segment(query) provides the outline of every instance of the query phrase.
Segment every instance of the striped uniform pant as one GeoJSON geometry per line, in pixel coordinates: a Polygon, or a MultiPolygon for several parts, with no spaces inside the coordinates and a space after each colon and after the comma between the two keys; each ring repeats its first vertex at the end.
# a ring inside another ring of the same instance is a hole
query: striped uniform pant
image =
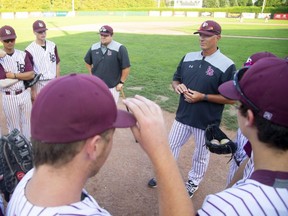
{"type": "Polygon", "coordinates": [[[36,93],[35,97],[36,99],[36,97],[45,86],[46,85],[48,84],[50,80],[44,80],[46,81],[42,80],[44,81],[39,80],[33,87],[34,93],[36,93]]]}
{"type": "Polygon", "coordinates": [[[240,129],[241,128],[238,128],[235,142],[237,143],[237,149],[234,155],[230,165],[228,174],[227,179],[227,184],[226,182],[227,186],[231,181],[239,167],[239,166],[247,157],[247,155],[244,149],[244,147],[248,140],[242,133],[240,129]]]}
{"type": "Polygon", "coordinates": [[[3,110],[7,121],[7,125],[9,133],[14,129],[17,128],[29,141],[31,135],[30,128],[31,128],[30,124],[31,108],[32,110],[31,96],[30,89],[26,89],[25,91],[20,94],[16,95],[10,95],[2,94],[3,110]]]}
{"type": "Polygon", "coordinates": [[[204,130],[193,127],[186,125],[174,120],[172,127],[169,134],[169,138],[170,148],[173,154],[175,159],[177,160],[182,146],[187,142],[191,135],[193,135],[195,142],[195,148],[192,159],[192,167],[188,174],[188,180],[191,180],[194,184],[199,185],[203,178],[208,166],[210,156],[210,152],[205,146],[205,141],[204,130]]]}
{"type": "Polygon", "coordinates": [[[118,103],[119,97],[120,92],[116,90],[116,87],[112,88],[109,88],[110,92],[111,92],[116,104],[118,103]]]}
{"type": "Polygon", "coordinates": [[[250,177],[254,171],[254,161],[253,150],[251,153],[251,156],[248,161],[244,169],[243,174],[243,179],[245,179],[250,178],[250,177]]]}
{"type": "Polygon", "coordinates": [[[4,209],[4,204],[2,196],[0,198],[0,210],[2,213],[3,214],[0,213],[0,215],[4,215],[5,210],[4,209]]]}

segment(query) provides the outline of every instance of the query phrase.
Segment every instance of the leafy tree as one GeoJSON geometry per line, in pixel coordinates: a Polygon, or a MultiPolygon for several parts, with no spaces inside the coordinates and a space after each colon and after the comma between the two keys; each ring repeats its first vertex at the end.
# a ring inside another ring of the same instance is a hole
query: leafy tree
{"type": "Polygon", "coordinates": [[[230,5],[231,7],[235,6],[239,6],[238,3],[238,1],[236,0],[230,0],[230,5]]]}
{"type": "Polygon", "coordinates": [[[219,0],[219,3],[220,7],[229,7],[230,5],[230,1],[228,0],[219,0]]]}
{"type": "Polygon", "coordinates": [[[246,6],[248,1],[249,0],[238,0],[238,5],[241,6],[246,6]]]}
{"type": "MultiPolygon", "coordinates": [[[[115,9],[122,9],[147,8],[154,8],[158,7],[158,3],[160,3],[160,7],[173,6],[175,0],[40,0],[0,0],[0,10],[5,11],[12,11],[10,12],[20,11],[68,11],[72,9],[72,1],[74,1],[74,9],[78,11],[82,10],[91,11],[115,9]]],[[[232,7],[243,6],[253,6],[253,0],[203,0],[203,7],[206,8],[232,7]]],[[[288,5],[288,0],[266,0],[266,7],[271,7],[284,6],[288,5]]],[[[263,0],[256,0],[255,6],[261,7],[263,4],[263,0]]]]}
{"type": "Polygon", "coordinates": [[[253,6],[253,1],[252,0],[248,0],[247,4],[245,5],[248,6],[253,6]]]}
{"type": "Polygon", "coordinates": [[[203,7],[210,8],[219,8],[220,6],[219,0],[203,0],[203,7]]]}
{"type": "MultiPolygon", "coordinates": [[[[265,6],[267,7],[274,6],[278,6],[283,4],[283,0],[266,0],[266,2],[265,6]]],[[[255,3],[256,6],[262,6],[263,4],[263,0],[257,0],[255,3]]]]}

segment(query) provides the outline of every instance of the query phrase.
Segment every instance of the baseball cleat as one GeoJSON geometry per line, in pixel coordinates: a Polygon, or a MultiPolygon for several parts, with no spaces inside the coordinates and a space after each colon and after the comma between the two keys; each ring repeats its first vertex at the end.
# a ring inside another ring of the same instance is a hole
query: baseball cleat
{"type": "Polygon", "coordinates": [[[157,187],[157,182],[155,178],[153,178],[149,180],[148,185],[148,186],[152,188],[157,187]]]}
{"type": "Polygon", "coordinates": [[[198,189],[198,185],[196,185],[190,180],[187,181],[185,185],[190,198],[192,198],[194,194],[198,189]]]}

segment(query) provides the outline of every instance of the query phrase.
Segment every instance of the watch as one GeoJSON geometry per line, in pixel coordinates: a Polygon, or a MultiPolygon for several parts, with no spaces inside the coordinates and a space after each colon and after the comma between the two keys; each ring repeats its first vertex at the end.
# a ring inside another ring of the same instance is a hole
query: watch
{"type": "Polygon", "coordinates": [[[123,84],[126,83],[120,80],[119,83],[121,84],[123,84]]]}

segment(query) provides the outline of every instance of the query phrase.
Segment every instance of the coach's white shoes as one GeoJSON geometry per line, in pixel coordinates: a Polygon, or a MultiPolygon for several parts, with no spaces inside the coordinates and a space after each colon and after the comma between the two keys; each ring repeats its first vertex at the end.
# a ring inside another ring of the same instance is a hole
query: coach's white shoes
{"type": "Polygon", "coordinates": [[[190,198],[192,198],[194,194],[198,188],[198,185],[196,185],[190,180],[188,180],[185,185],[186,185],[186,188],[190,198]]]}

